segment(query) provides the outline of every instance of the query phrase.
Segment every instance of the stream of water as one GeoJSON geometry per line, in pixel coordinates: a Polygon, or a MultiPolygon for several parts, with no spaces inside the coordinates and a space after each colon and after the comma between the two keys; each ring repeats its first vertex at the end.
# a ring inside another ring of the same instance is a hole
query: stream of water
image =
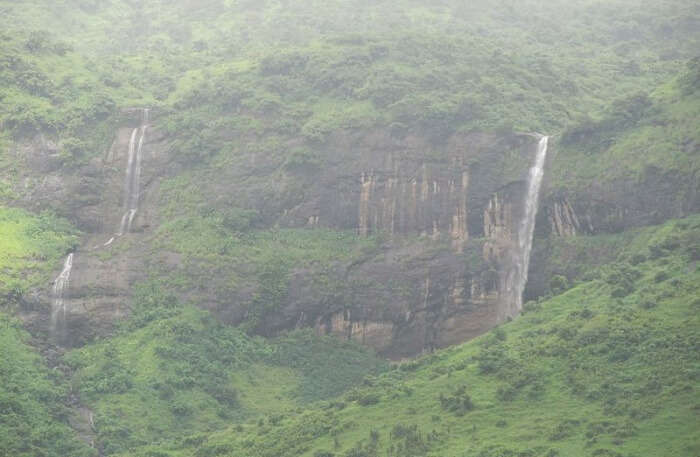
{"type": "MultiPolygon", "coordinates": [[[[144,109],[142,115],[142,121],[141,126],[133,130],[130,140],[124,190],[124,205],[125,209],[121,219],[119,229],[115,236],[119,237],[130,231],[135,217],[138,211],[140,194],[140,181],[142,154],[144,139],[148,125],[149,109],[144,109]]],[[[115,239],[112,239],[104,245],[109,245],[115,239]]]]}
{"type": "Polygon", "coordinates": [[[544,173],[544,169],[547,153],[549,136],[542,136],[538,143],[535,162],[529,171],[528,186],[525,199],[523,216],[520,222],[518,230],[518,248],[514,259],[516,263],[514,270],[516,274],[514,281],[514,312],[518,313],[522,310],[523,300],[523,294],[528,278],[528,272],[533,241],[534,230],[539,203],[539,195],[544,173]]]}
{"type": "Polygon", "coordinates": [[[52,303],[51,312],[50,333],[53,339],[58,342],[62,342],[66,336],[66,307],[64,295],[69,286],[70,277],[72,270],[74,257],[74,253],[70,253],[65,260],[63,268],[61,272],[54,282],[52,290],[52,303]]]}

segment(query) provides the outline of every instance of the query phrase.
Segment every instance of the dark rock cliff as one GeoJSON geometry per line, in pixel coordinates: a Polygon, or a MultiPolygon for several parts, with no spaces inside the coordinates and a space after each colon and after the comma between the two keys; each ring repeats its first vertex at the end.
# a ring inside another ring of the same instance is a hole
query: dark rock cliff
{"type": "MultiPolygon", "coordinates": [[[[468,339],[488,330],[504,318],[501,309],[502,273],[519,219],[525,177],[534,151],[535,139],[526,135],[497,135],[478,133],[456,135],[437,145],[415,135],[396,137],[386,130],[338,132],[316,149],[324,149],[324,162],[311,170],[286,167],[259,156],[245,172],[262,182],[277,179],[281,195],[302,185],[304,193],[282,200],[285,204],[269,210],[250,191],[244,204],[268,216],[265,223],[285,227],[326,228],[357,231],[362,236],[379,235],[385,238],[381,249],[352,264],[337,263],[293,270],[286,295],[276,312],[264,316],[257,330],[267,335],[300,326],[364,342],[390,357],[405,357],[468,339]]],[[[152,263],[182,269],[179,255],[152,249],[152,239],[159,222],[159,188],[161,177],[175,176],[181,169],[166,137],[153,127],[146,137],[141,176],[142,200],[132,233],[103,248],[116,231],[122,214],[123,184],[129,139],[138,117],[126,112],[124,126],[116,131],[113,143],[102,155],[69,171],[61,166],[56,147],[39,138],[16,149],[26,166],[25,187],[18,192],[20,205],[41,208],[50,207],[73,220],[85,235],[76,253],[70,288],[65,296],[72,346],[109,331],[115,322],[129,313],[132,286],[144,278],[152,263]]],[[[221,297],[211,292],[205,285],[187,293],[186,299],[210,309],[227,321],[235,324],[245,319],[247,298],[253,296],[258,285],[252,280],[231,296],[221,297]]],[[[207,183],[218,191],[213,204],[226,193],[243,195],[247,183],[233,179],[222,169],[220,181],[207,183]]],[[[46,313],[27,313],[27,320],[37,328],[46,326],[46,313]]],[[[48,287],[31,298],[48,306],[48,287]]]]}
{"type": "MultiPolygon", "coordinates": [[[[383,241],[380,248],[351,263],[335,262],[292,270],[282,302],[262,318],[255,329],[268,336],[295,327],[313,327],[319,332],[357,340],[392,358],[402,358],[463,341],[486,331],[506,319],[504,287],[522,213],[526,176],[534,155],[536,138],[524,134],[457,133],[438,144],[418,135],[393,136],[390,130],[338,131],[321,144],[306,146],[323,158],[309,166],[294,167],[276,157],[245,150],[242,162],[220,169],[201,185],[215,209],[236,194],[238,203],[261,213],[263,226],[353,230],[362,236],[378,235],[383,241]],[[274,188],[273,194],[261,198],[263,185],[274,188]]],[[[12,150],[23,167],[18,183],[16,204],[36,209],[51,208],[71,219],[84,233],[66,298],[72,346],[107,332],[129,312],[133,285],[154,273],[154,264],[161,269],[187,269],[180,254],[154,246],[154,235],[161,222],[161,178],[176,176],[188,166],[180,162],[168,138],[156,128],[149,129],[144,148],[141,182],[141,203],[132,232],[104,250],[104,245],[116,233],[123,210],[123,187],[130,133],[138,123],[136,114],[127,112],[110,148],[98,157],[70,170],[62,167],[58,146],[41,136],[12,150]]],[[[665,188],[678,189],[680,184],[649,169],[643,182],[594,185],[584,193],[569,194],[558,190],[543,194],[535,237],[564,236],[615,231],[699,210],[697,180],[680,187],[687,190],[680,200],[677,192],[663,192],[665,188]]],[[[185,292],[182,298],[211,310],[233,325],[245,321],[249,302],[260,286],[253,278],[223,297],[206,283],[185,292]]],[[[27,322],[38,330],[47,326],[48,288],[28,295],[27,322]]],[[[548,280],[541,263],[547,261],[539,242],[540,253],[533,256],[528,297],[544,293],[548,280]]],[[[298,147],[297,141],[286,145],[287,149],[298,147]]]]}

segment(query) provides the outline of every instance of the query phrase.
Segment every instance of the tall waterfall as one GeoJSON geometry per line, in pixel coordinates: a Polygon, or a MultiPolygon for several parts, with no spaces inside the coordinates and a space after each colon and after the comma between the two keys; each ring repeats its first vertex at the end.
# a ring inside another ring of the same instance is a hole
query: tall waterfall
{"type": "Polygon", "coordinates": [[[517,251],[514,256],[514,269],[515,275],[513,283],[513,308],[510,315],[518,314],[522,309],[523,301],[523,294],[528,278],[528,272],[538,205],[540,189],[544,173],[544,167],[547,153],[549,136],[542,136],[539,141],[534,165],[529,170],[528,186],[525,198],[523,215],[518,228],[518,240],[517,251]]]}
{"type": "Polygon", "coordinates": [[[66,334],[66,307],[64,295],[68,288],[73,265],[74,254],[70,253],[65,260],[63,268],[61,272],[54,282],[52,290],[52,305],[51,312],[50,333],[53,339],[59,342],[64,341],[66,334]]]}
{"type": "MultiPolygon", "coordinates": [[[[121,236],[130,231],[134,219],[138,210],[140,194],[140,181],[142,154],[142,150],[146,131],[148,125],[149,109],[144,109],[142,113],[142,119],[141,126],[132,131],[129,147],[124,190],[124,212],[120,222],[119,230],[116,235],[117,237],[121,236]]],[[[106,243],[106,245],[112,243],[112,239],[106,243]]]]}

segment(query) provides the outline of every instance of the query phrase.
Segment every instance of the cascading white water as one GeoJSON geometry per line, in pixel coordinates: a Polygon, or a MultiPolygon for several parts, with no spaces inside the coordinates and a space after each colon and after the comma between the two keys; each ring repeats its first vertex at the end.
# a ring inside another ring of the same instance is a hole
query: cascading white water
{"type": "Polygon", "coordinates": [[[513,307],[511,315],[519,313],[522,309],[523,294],[528,278],[528,272],[539,199],[539,195],[544,172],[549,136],[541,136],[538,145],[534,164],[529,171],[528,186],[525,198],[523,215],[518,230],[518,241],[517,252],[514,256],[514,267],[515,275],[513,282],[513,307]]]}
{"type": "MultiPolygon", "coordinates": [[[[120,237],[131,230],[132,224],[138,210],[140,194],[140,178],[141,170],[142,152],[146,130],[148,126],[149,109],[144,109],[142,115],[142,122],[140,127],[133,130],[130,139],[124,191],[124,202],[125,210],[121,219],[119,229],[115,236],[120,237]]],[[[115,240],[112,239],[105,244],[105,247],[115,240]]]]}
{"type": "Polygon", "coordinates": [[[64,295],[68,288],[73,265],[74,254],[70,253],[65,260],[63,268],[61,272],[54,282],[52,290],[52,304],[50,330],[51,335],[54,340],[61,341],[65,338],[66,326],[66,307],[64,295]]]}
{"type": "MultiPolygon", "coordinates": [[[[126,172],[124,195],[124,203],[125,211],[120,222],[119,231],[102,246],[108,246],[117,238],[129,232],[137,212],[140,196],[140,177],[143,145],[149,118],[149,109],[143,109],[141,126],[133,130],[130,139],[126,172]]],[[[63,269],[54,282],[52,290],[52,303],[50,327],[51,337],[59,344],[63,342],[67,336],[66,317],[67,312],[64,296],[69,287],[69,283],[74,261],[74,253],[70,253],[65,260],[63,269]]]]}

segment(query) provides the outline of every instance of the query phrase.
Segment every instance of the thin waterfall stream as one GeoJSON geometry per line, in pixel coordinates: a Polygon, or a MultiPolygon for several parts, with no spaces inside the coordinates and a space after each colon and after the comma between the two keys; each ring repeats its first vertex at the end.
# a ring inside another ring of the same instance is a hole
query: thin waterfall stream
{"type": "Polygon", "coordinates": [[[74,253],[70,253],[65,260],[63,268],[61,272],[54,282],[52,290],[51,318],[50,327],[50,334],[53,340],[60,343],[66,338],[66,307],[64,295],[69,286],[70,277],[72,270],[74,257],[74,253]]]}
{"type": "Polygon", "coordinates": [[[517,249],[513,257],[512,279],[509,283],[509,287],[511,303],[507,315],[512,317],[522,311],[523,303],[523,295],[528,279],[528,273],[536,220],[538,210],[540,190],[543,179],[549,140],[549,136],[540,136],[534,163],[529,171],[527,191],[525,197],[523,215],[518,228],[517,241],[517,249]]]}
{"type": "Polygon", "coordinates": [[[129,148],[124,191],[124,200],[125,210],[121,219],[119,229],[116,235],[118,237],[123,235],[131,230],[132,224],[138,210],[140,194],[140,181],[142,154],[144,139],[148,125],[149,109],[144,109],[142,115],[142,122],[140,127],[133,130],[130,141],[129,148]]]}
{"type": "MultiPolygon", "coordinates": [[[[138,211],[140,195],[140,178],[143,146],[149,119],[149,109],[142,109],[141,125],[133,130],[130,138],[124,190],[124,212],[121,218],[118,232],[107,241],[103,246],[109,246],[117,238],[122,236],[130,231],[135,217],[138,211]]],[[[65,295],[69,288],[71,275],[75,258],[75,253],[70,253],[65,260],[63,268],[58,277],[54,280],[51,297],[51,318],[49,330],[51,338],[59,344],[63,343],[67,336],[66,314],[67,314],[65,295]]]]}

